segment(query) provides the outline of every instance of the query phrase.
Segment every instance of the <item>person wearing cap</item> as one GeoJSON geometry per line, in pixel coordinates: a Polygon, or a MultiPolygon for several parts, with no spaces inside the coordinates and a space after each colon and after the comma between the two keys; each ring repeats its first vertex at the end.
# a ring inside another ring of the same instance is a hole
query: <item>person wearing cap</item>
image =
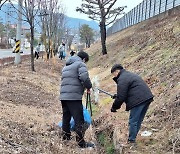
{"type": "Polygon", "coordinates": [[[71,140],[70,123],[71,117],[73,117],[75,124],[76,140],[81,149],[82,148],[92,147],[94,146],[93,144],[89,142],[85,142],[84,138],[85,130],[85,125],[83,113],[82,97],[85,89],[89,90],[88,91],[92,88],[92,84],[90,80],[87,68],[85,63],[89,61],[89,55],[85,52],[84,51],[80,51],[77,55],[78,56],[73,56],[69,58],[66,62],[66,64],[62,70],[61,88],[60,91],[60,99],[62,106],[63,113],[62,124],[63,136],[63,140],[71,140]]]}
{"type": "Polygon", "coordinates": [[[129,120],[129,132],[128,143],[136,143],[136,137],[140,129],[146,113],[148,109],[150,104],[153,100],[153,95],[150,89],[140,76],[131,72],[125,70],[121,64],[116,64],[112,67],[111,72],[114,77],[113,80],[116,82],[117,86],[117,93],[113,98],[115,99],[113,103],[111,108],[111,112],[116,112],[116,110],[120,109],[124,101],[126,105],[126,111],[130,111],[129,120]]]}

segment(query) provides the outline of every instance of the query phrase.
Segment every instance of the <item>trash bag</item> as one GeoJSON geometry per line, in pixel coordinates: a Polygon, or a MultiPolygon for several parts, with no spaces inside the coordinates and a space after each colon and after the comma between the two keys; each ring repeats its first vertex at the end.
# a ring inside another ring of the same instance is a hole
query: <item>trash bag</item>
{"type": "Polygon", "coordinates": [[[63,57],[66,57],[66,53],[67,52],[63,51],[63,57]]]}
{"type": "MultiPolygon", "coordinates": [[[[92,122],[92,120],[89,112],[88,109],[86,109],[83,105],[83,113],[85,125],[85,129],[88,129],[90,125],[92,122]]],[[[71,117],[70,126],[70,130],[73,131],[75,130],[75,123],[73,117],[71,117]]],[[[62,123],[61,120],[58,124],[58,126],[62,128],[62,123]]]]}

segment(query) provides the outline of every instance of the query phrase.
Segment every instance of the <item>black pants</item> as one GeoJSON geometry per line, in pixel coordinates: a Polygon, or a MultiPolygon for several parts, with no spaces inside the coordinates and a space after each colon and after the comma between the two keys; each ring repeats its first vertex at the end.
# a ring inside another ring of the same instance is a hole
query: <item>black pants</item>
{"type": "Polygon", "coordinates": [[[72,116],[75,122],[76,142],[77,140],[78,144],[83,144],[84,141],[83,136],[84,138],[85,128],[83,112],[82,100],[62,100],[61,103],[62,103],[63,115],[63,123],[62,127],[63,131],[63,137],[68,138],[69,138],[71,134],[70,131],[70,122],[72,116]]]}
{"type": "Polygon", "coordinates": [[[35,58],[38,59],[39,57],[39,53],[35,51],[35,58]]]}

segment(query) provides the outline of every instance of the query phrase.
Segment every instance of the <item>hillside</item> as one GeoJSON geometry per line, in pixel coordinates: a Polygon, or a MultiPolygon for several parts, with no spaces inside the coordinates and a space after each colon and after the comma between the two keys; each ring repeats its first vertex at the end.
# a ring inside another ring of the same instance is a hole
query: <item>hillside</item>
{"type": "MultiPolygon", "coordinates": [[[[110,69],[114,63],[121,63],[126,69],[141,75],[151,88],[155,96],[154,101],[151,105],[144,123],[142,130],[147,130],[153,132],[152,136],[146,138],[138,137],[138,142],[139,148],[133,152],[140,154],[145,152],[148,153],[172,153],[172,150],[179,154],[180,150],[180,116],[179,112],[180,106],[180,102],[179,98],[180,94],[179,88],[180,76],[179,70],[180,66],[180,17],[179,15],[180,11],[177,7],[176,11],[169,11],[168,14],[162,14],[162,15],[136,25],[108,37],[107,44],[108,55],[102,57],[100,43],[94,44],[91,48],[87,50],[91,55],[89,66],[91,68],[91,75],[93,76],[98,74],[100,81],[100,87],[105,90],[113,93],[116,91],[116,87],[111,78],[110,69]]],[[[109,126],[113,129],[115,129],[115,134],[121,142],[125,142],[127,138],[128,124],[128,113],[124,113],[124,108],[115,114],[110,113],[110,108],[113,101],[109,98],[102,94],[99,107],[102,111],[100,118],[106,117],[102,124],[107,123],[104,129],[109,126]]],[[[109,133],[113,133],[112,129],[109,133]]]]}
{"type": "Polygon", "coordinates": [[[92,20],[90,21],[78,18],[67,17],[67,23],[68,27],[75,29],[76,29],[80,28],[78,27],[84,24],[90,25],[88,26],[95,30],[98,31],[99,30],[99,26],[97,22],[92,20]]]}
{"type": "MultiPolygon", "coordinates": [[[[83,150],[77,148],[74,135],[70,142],[62,142],[61,131],[56,125],[61,119],[62,114],[60,102],[58,101],[59,93],[60,73],[64,63],[58,59],[47,60],[37,59],[35,63],[36,72],[31,72],[30,67],[30,61],[26,61],[17,66],[12,65],[0,67],[0,147],[0,153],[6,154],[11,153],[32,153],[37,154],[42,153],[55,154],[57,153],[68,154],[72,153],[81,154],[115,154],[113,141],[117,143],[123,143],[127,141],[128,127],[128,113],[124,111],[124,106],[116,113],[111,113],[110,108],[113,101],[111,98],[103,94],[100,94],[100,100],[98,105],[93,105],[93,125],[88,131],[85,136],[86,140],[95,142],[98,148],[83,150]]],[[[107,42],[108,55],[102,56],[100,43],[94,44],[91,48],[86,51],[91,55],[89,65],[91,79],[98,74],[100,81],[100,87],[109,92],[114,93],[117,87],[111,79],[110,68],[115,63],[121,63],[126,69],[141,75],[151,88],[155,97],[154,101],[151,105],[142,127],[141,131],[147,130],[152,132],[151,137],[144,137],[138,136],[137,141],[138,145],[136,149],[130,149],[126,148],[122,149],[124,154],[163,154],[180,153],[180,118],[179,111],[180,103],[179,99],[180,93],[180,87],[179,83],[180,75],[179,71],[180,65],[180,22],[179,9],[175,12],[169,12],[168,16],[160,16],[131,27],[108,37],[107,42]]]]}

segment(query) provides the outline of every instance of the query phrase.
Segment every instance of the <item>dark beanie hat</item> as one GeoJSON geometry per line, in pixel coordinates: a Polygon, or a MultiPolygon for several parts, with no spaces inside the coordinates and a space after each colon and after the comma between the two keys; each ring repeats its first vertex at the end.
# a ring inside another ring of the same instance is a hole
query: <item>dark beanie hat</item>
{"type": "Polygon", "coordinates": [[[115,64],[111,69],[111,73],[115,72],[117,70],[122,70],[123,68],[121,64],[115,64]]]}
{"type": "Polygon", "coordinates": [[[79,51],[77,55],[83,60],[84,58],[86,63],[87,62],[89,61],[89,56],[86,52],[82,51],[80,51],[80,53],[79,51]]]}

